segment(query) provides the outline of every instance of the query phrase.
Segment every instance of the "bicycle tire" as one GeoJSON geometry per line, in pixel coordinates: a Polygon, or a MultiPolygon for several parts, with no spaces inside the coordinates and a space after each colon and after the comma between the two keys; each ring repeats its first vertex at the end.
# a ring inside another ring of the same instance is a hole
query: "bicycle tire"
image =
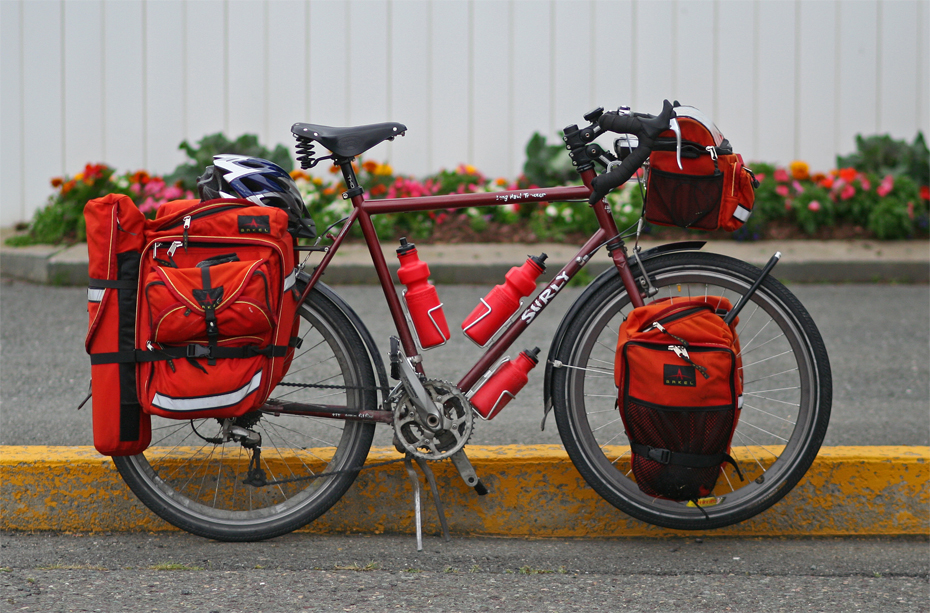
{"type": "MultiPolygon", "coordinates": [[[[617,390],[612,373],[620,323],[631,308],[627,292],[615,271],[612,278],[580,300],[585,300],[567,326],[565,340],[554,357],[566,366],[554,369],[550,390],[560,436],[570,457],[584,479],[603,498],[632,517],[665,528],[688,530],[714,529],[742,522],[769,508],[790,491],[809,469],[826,435],[832,399],[832,379],[827,353],[819,332],[806,310],[785,286],[770,276],[764,281],[740,315],[737,331],[741,337],[744,375],[744,405],[731,452],[739,462],[747,480],[740,482],[731,466],[725,466],[712,495],[700,501],[701,509],[692,502],[678,502],[649,496],[639,489],[629,468],[629,447],[617,406],[617,390]]],[[[684,252],[659,256],[643,263],[658,293],[654,298],[723,295],[735,303],[762,271],[739,260],[715,254],[684,252]]],[[[641,278],[638,267],[633,267],[634,276],[641,278]]]]}
{"type": "MultiPolygon", "coordinates": [[[[331,476],[268,486],[245,485],[250,453],[238,443],[209,441],[221,430],[221,420],[211,419],[181,421],[153,417],[153,445],[140,455],[113,458],[123,480],[148,508],[172,525],[194,534],[222,541],[258,541],[288,533],[318,518],[342,497],[356,479],[357,470],[331,476]]],[[[377,408],[374,376],[368,355],[356,331],[342,312],[322,293],[313,290],[299,309],[301,320],[300,336],[303,340],[282,383],[343,386],[347,389],[279,385],[271,396],[301,402],[320,402],[369,409],[377,408]]],[[[237,421],[262,435],[262,467],[269,481],[281,480],[349,469],[363,465],[371,445],[375,424],[301,416],[252,412],[237,421]]]]}

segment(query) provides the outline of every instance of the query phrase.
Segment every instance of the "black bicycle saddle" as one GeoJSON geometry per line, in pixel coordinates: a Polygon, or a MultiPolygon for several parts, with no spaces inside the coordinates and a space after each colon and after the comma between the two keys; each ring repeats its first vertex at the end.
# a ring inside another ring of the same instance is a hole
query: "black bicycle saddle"
{"type": "Polygon", "coordinates": [[[393,122],[388,122],[352,127],[332,127],[320,125],[303,123],[295,123],[290,130],[298,138],[312,140],[318,142],[337,157],[348,158],[357,156],[386,140],[390,140],[399,135],[403,135],[407,129],[404,124],[393,122]]]}

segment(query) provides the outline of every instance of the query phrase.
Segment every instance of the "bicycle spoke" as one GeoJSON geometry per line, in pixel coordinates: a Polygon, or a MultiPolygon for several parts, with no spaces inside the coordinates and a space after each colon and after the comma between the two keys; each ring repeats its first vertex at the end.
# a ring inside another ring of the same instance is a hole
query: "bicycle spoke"
{"type": "Polygon", "coordinates": [[[793,426],[795,426],[796,422],[789,419],[778,416],[748,404],[744,403],[743,407],[744,409],[748,408],[764,414],[778,420],[784,421],[788,423],[793,426]]]}

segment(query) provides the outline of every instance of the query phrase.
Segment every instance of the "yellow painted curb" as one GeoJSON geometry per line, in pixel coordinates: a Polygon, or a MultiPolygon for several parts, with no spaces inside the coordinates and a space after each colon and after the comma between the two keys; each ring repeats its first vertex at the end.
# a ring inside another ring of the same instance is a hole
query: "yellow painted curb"
{"type": "MultiPolygon", "coordinates": [[[[491,494],[482,498],[466,487],[449,461],[433,464],[452,532],[459,534],[534,537],[629,537],[664,536],[683,533],[647,525],[624,514],[601,499],[581,478],[559,445],[529,446],[468,447],[468,455],[491,494]]],[[[808,474],[787,497],[760,516],[708,535],[772,536],[930,535],[930,446],[901,446],[897,447],[824,447],[808,474]]],[[[0,530],[113,531],[145,531],[173,529],[138,502],[122,482],[111,460],[89,447],[33,447],[0,446],[0,530]]],[[[306,528],[312,532],[412,533],[413,529],[412,489],[401,463],[362,472],[350,492],[325,515],[306,528]]],[[[427,531],[438,532],[438,522],[428,494],[424,496],[424,522],[427,531]]],[[[400,457],[392,449],[372,449],[370,463],[400,457]]]]}

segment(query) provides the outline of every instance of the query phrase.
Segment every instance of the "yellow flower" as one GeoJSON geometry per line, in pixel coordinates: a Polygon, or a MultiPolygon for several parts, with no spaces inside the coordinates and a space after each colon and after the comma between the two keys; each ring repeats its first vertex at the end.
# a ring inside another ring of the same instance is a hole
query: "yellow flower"
{"type": "Polygon", "coordinates": [[[472,165],[466,165],[465,168],[465,172],[470,175],[474,175],[477,174],[477,168],[472,165]]]}
{"type": "Polygon", "coordinates": [[[370,173],[375,173],[379,166],[378,163],[371,160],[367,160],[362,165],[364,170],[370,173]]]}
{"type": "Polygon", "coordinates": [[[503,187],[507,185],[508,185],[508,183],[507,179],[503,178],[497,178],[495,182],[497,186],[499,186],[503,187]]]}
{"type": "Polygon", "coordinates": [[[376,175],[389,176],[393,175],[393,168],[388,164],[379,164],[375,172],[376,175]]]}
{"type": "Polygon", "coordinates": [[[809,166],[805,161],[794,160],[789,166],[792,177],[796,180],[805,180],[810,178],[810,171],[809,166]]]}
{"type": "Polygon", "coordinates": [[[78,172],[73,178],[74,181],[79,181],[83,180],[84,176],[85,175],[81,172],[78,172]]]}
{"type": "Polygon", "coordinates": [[[289,173],[292,179],[297,180],[301,179],[306,180],[310,179],[309,175],[302,169],[295,169],[289,173]]]}
{"type": "Polygon", "coordinates": [[[322,179],[318,177],[314,177],[312,180],[313,184],[317,186],[321,186],[323,184],[323,180],[322,179]]]}

